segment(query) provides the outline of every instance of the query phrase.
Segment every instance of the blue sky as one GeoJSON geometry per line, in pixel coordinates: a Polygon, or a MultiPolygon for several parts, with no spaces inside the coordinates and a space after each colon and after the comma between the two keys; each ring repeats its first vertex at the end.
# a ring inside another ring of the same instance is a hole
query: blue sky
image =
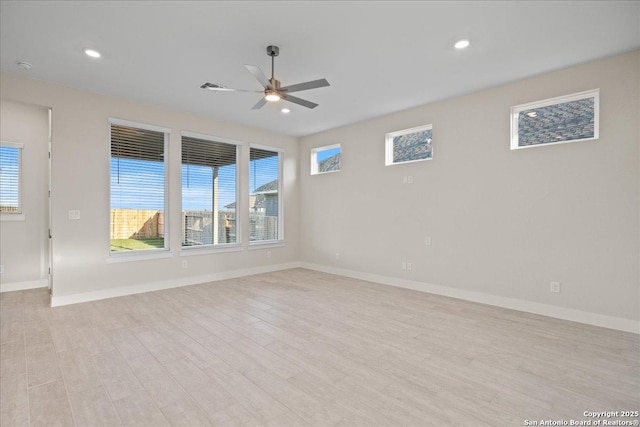
{"type": "MultiPolygon", "coordinates": [[[[119,208],[164,210],[164,164],[160,162],[128,159],[121,159],[111,158],[111,208],[119,208]]],[[[203,166],[182,165],[182,210],[212,210],[212,168],[203,166]]],[[[250,191],[252,192],[257,188],[277,178],[278,156],[252,161],[250,165],[250,191]]],[[[218,183],[218,209],[223,210],[225,206],[235,201],[236,195],[236,165],[230,165],[219,168],[218,183]]]]}
{"type": "Polygon", "coordinates": [[[340,153],[341,149],[337,147],[332,149],[322,151],[317,153],[317,158],[318,162],[325,160],[325,159],[334,155],[340,153]]]}

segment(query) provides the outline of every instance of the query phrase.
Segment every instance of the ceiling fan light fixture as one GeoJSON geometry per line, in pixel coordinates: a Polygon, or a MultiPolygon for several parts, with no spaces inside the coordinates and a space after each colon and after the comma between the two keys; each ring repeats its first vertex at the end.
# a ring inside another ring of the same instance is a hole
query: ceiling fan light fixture
{"type": "Polygon", "coordinates": [[[266,91],[266,94],[265,99],[270,102],[275,102],[280,100],[282,98],[281,97],[276,91],[270,90],[272,91],[266,91]]]}

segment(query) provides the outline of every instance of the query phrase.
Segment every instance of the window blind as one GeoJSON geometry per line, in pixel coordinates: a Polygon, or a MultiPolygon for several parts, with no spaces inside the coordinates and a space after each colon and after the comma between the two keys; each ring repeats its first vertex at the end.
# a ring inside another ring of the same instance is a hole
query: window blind
{"type": "Polygon", "coordinates": [[[111,124],[111,162],[110,166],[111,202],[111,251],[115,252],[140,250],[165,249],[165,210],[166,205],[165,194],[166,177],[165,168],[165,149],[166,133],[115,124],[111,124]]]}
{"type": "Polygon", "coordinates": [[[237,145],[228,143],[182,136],[182,246],[218,245],[238,243],[238,219],[236,214],[237,202],[237,157],[238,149],[237,145]]]}
{"type": "Polygon", "coordinates": [[[279,191],[280,157],[278,152],[260,148],[250,147],[250,215],[250,240],[255,242],[262,241],[277,240],[281,238],[279,215],[279,208],[281,204],[281,196],[279,191]]]}
{"type": "Polygon", "coordinates": [[[21,157],[21,153],[22,147],[4,144],[0,146],[0,212],[5,213],[21,213],[22,210],[20,193],[21,157]]]}

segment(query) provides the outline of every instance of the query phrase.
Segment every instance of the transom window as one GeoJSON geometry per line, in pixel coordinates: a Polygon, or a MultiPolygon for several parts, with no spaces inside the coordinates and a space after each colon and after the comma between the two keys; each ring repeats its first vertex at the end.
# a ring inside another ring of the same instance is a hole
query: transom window
{"type": "Polygon", "coordinates": [[[429,160],[433,158],[432,134],[432,124],[399,131],[387,133],[385,140],[385,164],[390,165],[418,161],[429,160]]]}
{"type": "Polygon", "coordinates": [[[597,139],[599,135],[599,90],[597,89],[515,106],[511,110],[511,149],[515,149],[562,143],[597,139]]]}
{"type": "Polygon", "coordinates": [[[340,171],[341,165],[341,148],[340,144],[325,146],[311,149],[311,174],[313,175],[331,172],[336,172],[340,171]]]}

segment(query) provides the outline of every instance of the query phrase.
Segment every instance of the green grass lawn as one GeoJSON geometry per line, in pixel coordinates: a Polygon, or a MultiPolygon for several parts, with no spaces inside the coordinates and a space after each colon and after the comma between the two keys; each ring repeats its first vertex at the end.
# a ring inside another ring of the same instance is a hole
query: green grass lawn
{"type": "Polygon", "coordinates": [[[164,248],[164,238],[141,238],[135,239],[129,238],[131,239],[111,239],[111,251],[121,251],[134,250],[149,249],[164,248]]]}

